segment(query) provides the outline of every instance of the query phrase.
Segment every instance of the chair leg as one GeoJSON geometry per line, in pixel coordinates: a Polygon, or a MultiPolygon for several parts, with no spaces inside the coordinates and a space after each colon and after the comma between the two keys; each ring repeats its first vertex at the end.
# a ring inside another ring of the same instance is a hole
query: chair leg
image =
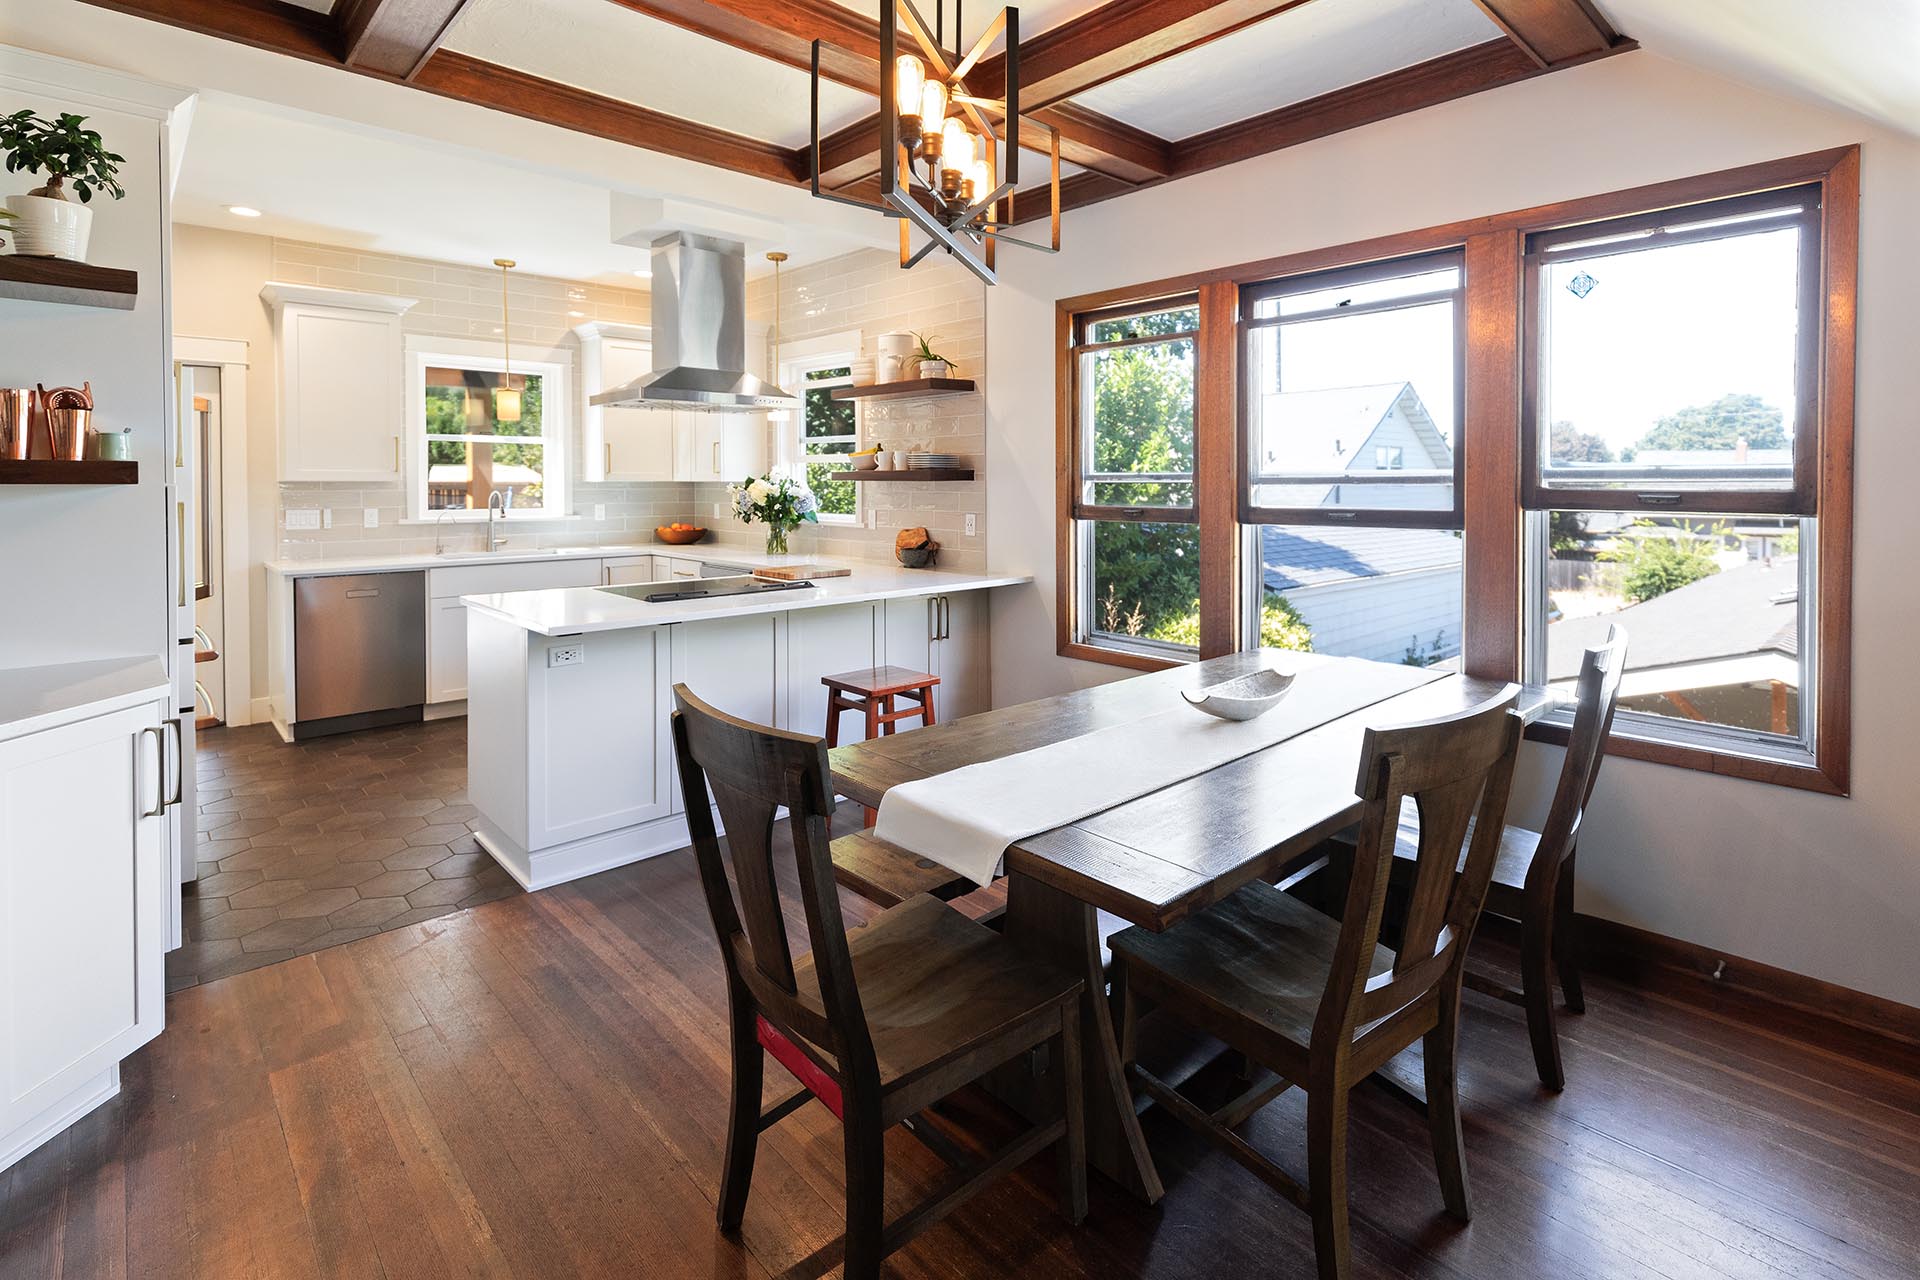
{"type": "Polygon", "coordinates": [[[1438,1175],[1447,1211],[1463,1221],[1471,1219],[1471,1198],[1466,1167],[1457,1088],[1457,1045],[1461,991],[1456,983],[1442,1000],[1438,1026],[1424,1038],[1423,1051],[1427,1115],[1438,1175]]]}
{"type": "Polygon", "coordinates": [[[717,1219],[722,1231],[736,1231],[744,1215],[756,1153],[763,1084],[764,1050],[755,1035],[750,1014],[735,1014],[732,1019],[732,1079],[727,1141],[724,1156],[721,1191],[717,1208],[717,1219]]]}
{"type": "Polygon", "coordinates": [[[1523,922],[1520,963],[1523,1001],[1538,1076],[1545,1087],[1557,1093],[1565,1087],[1553,1001],[1553,910],[1532,911],[1523,922]]]}
{"type": "Polygon", "coordinates": [[[1571,854],[1564,862],[1555,902],[1554,957],[1562,990],[1568,1011],[1578,1014],[1585,1013],[1584,996],[1576,955],[1574,916],[1574,858],[1571,854]]]}
{"type": "Polygon", "coordinates": [[[1308,1109],[1308,1199],[1313,1228],[1318,1275],[1323,1280],[1343,1280],[1351,1274],[1351,1254],[1347,1176],[1349,1091],[1329,1081],[1326,1087],[1310,1090],[1308,1109]]]}
{"type": "Polygon", "coordinates": [[[853,1105],[849,1097],[843,1129],[846,1180],[844,1280],[878,1280],[882,1256],[884,1196],[883,1132],[874,1110],[853,1105]]]}
{"type": "Polygon", "coordinates": [[[1058,1145],[1061,1209],[1070,1224],[1079,1225],[1085,1218],[1088,1207],[1086,1168],[1086,1147],[1079,1006],[1076,1000],[1063,1010],[1060,1036],[1059,1067],[1061,1075],[1061,1097],[1066,1132],[1058,1145]]]}

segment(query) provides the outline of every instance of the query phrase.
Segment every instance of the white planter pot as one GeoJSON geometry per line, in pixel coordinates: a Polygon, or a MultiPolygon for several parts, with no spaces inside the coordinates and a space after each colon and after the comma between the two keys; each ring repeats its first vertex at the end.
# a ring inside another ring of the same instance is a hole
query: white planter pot
{"type": "Polygon", "coordinates": [[[7,197],[7,208],[16,216],[7,226],[6,233],[16,255],[50,257],[85,262],[93,217],[92,209],[78,202],[31,195],[12,195],[7,197]]]}
{"type": "Polygon", "coordinates": [[[937,379],[946,378],[951,370],[950,364],[943,360],[923,360],[918,362],[919,376],[923,379],[937,379]]]}

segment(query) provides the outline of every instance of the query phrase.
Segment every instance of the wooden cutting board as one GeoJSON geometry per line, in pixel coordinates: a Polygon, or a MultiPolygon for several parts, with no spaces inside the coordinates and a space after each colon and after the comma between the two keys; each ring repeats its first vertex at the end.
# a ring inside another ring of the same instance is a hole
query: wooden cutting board
{"type": "Polygon", "coordinates": [[[756,577],[789,581],[851,576],[851,568],[811,563],[757,568],[753,572],[756,577]]]}

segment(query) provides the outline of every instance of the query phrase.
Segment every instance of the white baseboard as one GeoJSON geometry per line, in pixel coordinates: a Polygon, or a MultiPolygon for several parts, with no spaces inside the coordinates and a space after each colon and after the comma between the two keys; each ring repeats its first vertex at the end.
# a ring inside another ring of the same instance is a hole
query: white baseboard
{"type": "Polygon", "coordinates": [[[90,1078],[55,1103],[45,1112],[10,1132],[0,1136],[0,1174],[102,1104],[116,1096],[120,1089],[120,1064],[115,1062],[100,1073],[90,1078]]]}
{"type": "Polygon", "coordinates": [[[248,724],[258,724],[267,723],[272,720],[272,700],[270,696],[264,696],[251,699],[248,724]]]}
{"type": "Polygon", "coordinates": [[[484,824],[475,831],[476,840],[525,890],[536,891],[682,848],[690,843],[689,827],[684,815],[669,816],[536,851],[528,851],[491,826],[484,824]]]}
{"type": "Polygon", "coordinates": [[[429,722],[447,718],[464,717],[468,714],[466,699],[460,699],[438,703],[427,704],[423,711],[423,720],[429,722]]]}

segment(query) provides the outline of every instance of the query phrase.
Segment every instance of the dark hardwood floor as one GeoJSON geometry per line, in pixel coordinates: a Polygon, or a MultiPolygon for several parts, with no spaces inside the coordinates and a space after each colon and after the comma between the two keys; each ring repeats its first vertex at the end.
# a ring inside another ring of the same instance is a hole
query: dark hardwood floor
{"type": "MultiPolygon", "coordinates": [[[[60,1277],[756,1277],[780,1274],[837,1232],[841,1181],[837,1126],[820,1106],[805,1107],[765,1137],[741,1238],[722,1238],[712,1224],[727,1093],[721,972],[689,854],[679,853],[541,893],[507,898],[187,988],[170,996],[167,1033],[127,1062],[122,1095],[0,1177],[0,1277],[60,1277]]],[[[1355,1093],[1351,1199],[1359,1274],[1497,1280],[1555,1277],[1912,1277],[1920,1266],[1920,1079],[1796,1035],[1797,1021],[1683,989],[1645,991],[1593,976],[1587,1015],[1563,1021],[1568,1091],[1551,1097],[1537,1086],[1520,1011],[1471,994],[1461,1055],[1466,1142],[1478,1216],[1465,1228],[1444,1217],[1422,1119],[1383,1087],[1355,1093]]],[[[1145,1125],[1169,1192],[1149,1211],[1096,1177],[1086,1226],[1071,1230],[1055,1211],[1053,1160],[1043,1155],[888,1261],[896,1276],[1311,1276],[1309,1222],[1227,1158],[1151,1111],[1145,1125]]],[[[889,1216],[926,1195],[942,1168],[911,1136],[889,1135],[889,1216]]],[[[1305,1166],[1298,1093],[1257,1116],[1252,1139],[1298,1174],[1305,1166]]],[[[1010,1129],[986,1100],[962,1095],[955,1119],[992,1140],[1010,1129]]],[[[791,1087],[775,1066],[768,1096],[791,1087]]]]}

